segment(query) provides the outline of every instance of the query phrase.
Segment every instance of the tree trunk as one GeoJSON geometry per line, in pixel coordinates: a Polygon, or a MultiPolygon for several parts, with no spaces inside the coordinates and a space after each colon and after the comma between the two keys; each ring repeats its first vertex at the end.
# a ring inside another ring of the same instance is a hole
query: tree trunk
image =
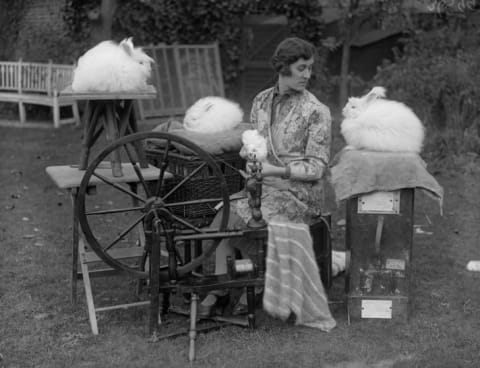
{"type": "Polygon", "coordinates": [[[340,73],[340,77],[339,96],[338,105],[340,109],[344,106],[347,100],[349,91],[349,82],[348,78],[349,74],[350,59],[351,43],[350,37],[347,37],[344,41],[342,47],[341,69],[340,73]]]}
{"type": "Polygon", "coordinates": [[[102,0],[100,8],[100,15],[97,20],[92,22],[92,36],[95,43],[98,43],[102,41],[112,39],[112,30],[113,18],[115,11],[117,7],[117,0],[102,0]]]}
{"type": "Polygon", "coordinates": [[[351,45],[355,29],[357,29],[358,20],[355,14],[359,7],[359,0],[350,0],[348,4],[348,12],[344,20],[343,29],[343,36],[342,53],[340,77],[339,96],[338,104],[340,109],[344,106],[347,100],[349,91],[349,77],[350,61],[351,45]]]}

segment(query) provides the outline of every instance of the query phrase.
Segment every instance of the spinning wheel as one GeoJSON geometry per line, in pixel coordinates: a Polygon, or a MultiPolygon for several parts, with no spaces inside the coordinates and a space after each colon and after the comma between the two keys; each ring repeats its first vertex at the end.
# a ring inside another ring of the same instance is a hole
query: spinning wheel
{"type": "MultiPolygon", "coordinates": [[[[213,207],[223,200],[224,209],[219,227],[216,231],[221,232],[226,231],[229,211],[229,195],[224,177],[212,157],[195,144],[184,138],[167,133],[153,132],[143,132],[129,135],[113,142],[102,151],[87,168],[79,189],[77,204],[79,221],[88,244],[103,261],[113,268],[125,271],[139,278],[149,278],[148,272],[139,268],[138,260],[134,261],[117,256],[135,247],[143,245],[142,230],[139,238],[137,230],[145,227],[147,238],[151,235],[152,230],[158,231],[159,238],[168,239],[170,248],[177,243],[177,236],[188,234],[194,239],[196,234],[200,237],[208,230],[200,228],[189,219],[175,213],[172,209],[203,204],[213,207]],[[190,182],[202,174],[202,170],[209,170],[217,179],[218,195],[212,198],[180,200],[177,194],[190,182]],[[177,175],[173,180],[167,170],[170,156],[178,146],[189,150],[203,161],[197,169],[180,177],[177,175]],[[151,139],[161,140],[165,146],[158,170],[158,175],[156,181],[145,181],[141,168],[147,166],[144,160],[144,148],[151,139]],[[101,172],[109,169],[108,156],[121,157],[123,171],[133,171],[136,175],[136,182],[127,185],[116,182],[115,178],[108,177],[101,172]],[[99,179],[106,184],[98,187],[99,194],[93,199],[90,195],[92,178],[99,179]],[[161,219],[162,226],[152,229],[153,219],[161,219]]],[[[213,253],[220,239],[211,242],[201,255],[185,262],[178,258],[179,265],[176,269],[176,277],[181,278],[196,268],[213,253]]],[[[159,281],[168,281],[171,277],[165,269],[159,275],[159,281]]],[[[170,254],[176,253],[176,249],[169,249],[170,254]]]]}
{"type": "Polygon", "coordinates": [[[159,294],[164,293],[162,312],[166,312],[169,301],[168,294],[173,291],[191,294],[190,323],[190,346],[189,357],[191,361],[195,358],[196,312],[199,293],[220,288],[247,288],[248,310],[248,320],[244,326],[254,327],[254,287],[264,285],[264,248],[267,232],[260,209],[262,179],[260,167],[253,165],[251,177],[247,180],[246,188],[250,195],[249,203],[252,209],[252,218],[247,225],[247,229],[227,229],[230,207],[228,187],[222,172],[209,154],[187,139],[167,133],[155,132],[133,133],[114,142],[104,149],[88,167],[79,188],[77,203],[78,218],[88,244],[103,261],[115,269],[122,270],[136,277],[149,280],[150,290],[150,331],[156,340],[158,330],[159,294]],[[248,269],[237,269],[236,261],[228,260],[229,273],[218,275],[196,277],[191,273],[213,253],[221,239],[244,236],[257,246],[256,262],[250,262],[248,269]],[[183,213],[189,213],[184,207],[203,205],[214,207],[221,202],[223,206],[217,228],[211,229],[202,228],[183,213]],[[201,159],[201,164],[191,172],[169,174],[169,159],[179,147],[188,150],[201,159]],[[146,181],[141,171],[149,166],[144,161],[144,150],[151,139],[161,140],[164,148],[157,164],[155,180],[146,181]],[[209,178],[216,177],[216,183],[208,182],[216,195],[206,198],[187,198],[178,194],[191,182],[204,175],[207,170],[209,178]],[[111,170],[106,158],[113,155],[121,160],[123,172],[135,178],[134,183],[121,184],[117,178],[102,174],[102,170],[111,170]],[[194,241],[201,242],[205,240],[209,241],[202,253],[193,257],[182,257],[178,249],[194,241]],[[125,257],[134,249],[148,255],[149,267],[147,272],[137,258],[125,257]],[[98,187],[98,194],[95,199],[90,196],[92,180],[106,184],[98,187]]]}

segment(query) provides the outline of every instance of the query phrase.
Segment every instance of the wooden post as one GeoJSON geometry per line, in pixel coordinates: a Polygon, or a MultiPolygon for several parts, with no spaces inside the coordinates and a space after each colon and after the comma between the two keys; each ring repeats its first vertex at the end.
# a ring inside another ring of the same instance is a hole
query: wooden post
{"type": "Polygon", "coordinates": [[[192,293],[191,296],[191,307],[190,318],[189,341],[189,361],[192,362],[195,360],[195,342],[197,335],[196,327],[197,313],[197,306],[199,298],[197,293],[192,293]]]}
{"type": "Polygon", "coordinates": [[[219,81],[219,85],[220,95],[224,97],[225,92],[224,91],[224,87],[222,71],[221,60],[219,52],[218,42],[214,42],[214,53],[216,64],[215,63],[216,67],[217,80],[219,81]]]}
{"type": "Polygon", "coordinates": [[[22,91],[22,59],[20,58],[18,63],[17,78],[18,87],[19,99],[18,104],[20,121],[22,124],[26,122],[26,113],[24,105],[21,97],[22,91]]]}
{"type": "MultiPolygon", "coordinates": [[[[177,45],[174,45],[173,49],[175,66],[178,78],[180,95],[181,99],[182,109],[185,110],[188,108],[187,104],[184,87],[184,80],[183,75],[180,64],[180,57],[179,50],[177,45]]],[[[188,57],[188,52],[187,54],[187,59],[188,57]]]]}
{"type": "Polygon", "coordinates": [[[22,59],[20,58],[18,62],[17,77],[18,89],[18,93],[21,94],[22,92],[22,59]]]}
{"type": "MultiPolygon", "coordinates": [[[[47,76],[46,80],[47,94],[48,96],[52,96],[53,86],[52,79],[53,81],[53,65],[52,60],[49,60],[47,68],[47,76]]],[[[54,114],[55,116],[55,111],[54,114]]]]}

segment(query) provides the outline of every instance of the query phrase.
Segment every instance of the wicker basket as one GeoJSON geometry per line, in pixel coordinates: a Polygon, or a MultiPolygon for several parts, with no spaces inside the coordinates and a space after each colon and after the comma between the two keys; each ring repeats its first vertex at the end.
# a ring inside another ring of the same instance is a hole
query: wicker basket
{"type": "MultiPolygon", "coordinates": [[[[211,169],[207,165],[203,169],[168,197],[167,202],[176,202],[199,199],[219,197],[221,193],[220,182],[214,175],[211,169]]],[[[245,163],[238,153],[234,152],[230,152],[220,155],[212,156],[226,180],[229,194],[235,193],[243,189],[244,185],[244,179],[237,170],[244,169],[245,163]]],[[[174,175],[174,178],[166,183],[165,189],[166,193],[182,180],[186,176],[194,171],[194,170],[205,161],[194,155],[187,155],[175,150],[170,150],[168,154],[168,165],[167,170],[174,175]]],[[[201,203],[187,206],[169,207],[174,214],[190,219],[210,218],[215,215],[214,203],[201,203]]],[[[146,149],[147,160],[153,165],[159,167],[160,161],[164,151],[160,148],[148,145],[146,149]]]]}

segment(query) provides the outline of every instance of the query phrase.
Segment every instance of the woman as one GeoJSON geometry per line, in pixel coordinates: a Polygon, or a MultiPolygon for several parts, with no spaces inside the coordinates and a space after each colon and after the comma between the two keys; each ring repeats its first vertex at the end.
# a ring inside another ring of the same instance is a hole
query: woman
{"type": "MultiPolygon", "coordinates": [[[[278,74],[278,81],[275,86],[260,92],[254,99],[251,112],[251,123],[268,141],[268,154],[267,161],[262,163],[263,184],[261,211],[266,222],[274,216],[281,216],[285,221],[310,223],[312,219],[320,215],[323,204],[323,185],[322,178],[326,170],[329,159],[331,138],[331,118],[329,109],[317,100],[315,96],[305,89],[311,76],[314,62],[315,49],[312,44],[299,38],[293,37],[284,40],[278,45],[271,60],[273,67],[278,74]]],[[[233,255],[234,248],[238,248],[244,256],[248,253],[248,245],[244,239],[224,239],[217,248],[216,255],[215,274],[226,274],[226,256],[233,255]]],[[[229,226],[244,225],[252,215],[246,197],[238,200],[232,200],[229,226]]],[[[204,317],[211,315],[215,307],[228,301],[227,291],[213,291],[199,304],[199,316],[204,317]]],[[[233,314],[247,313],[245,292],[233,310],[233,314]]],[[[221,216],[217,216],[211,226],[216,226],[221,216]]]]}

